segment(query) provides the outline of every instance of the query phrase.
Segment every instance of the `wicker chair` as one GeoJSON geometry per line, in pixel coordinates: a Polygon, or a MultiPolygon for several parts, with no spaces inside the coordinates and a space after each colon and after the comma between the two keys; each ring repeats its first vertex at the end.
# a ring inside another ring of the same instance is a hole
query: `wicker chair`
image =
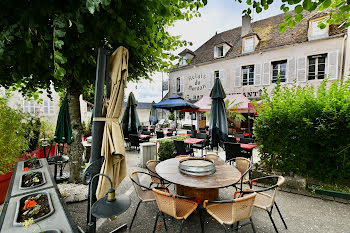
{"type": "Polygon", "coordinates": [[[266,210],[269,216],[275,230],[278,233],[278,231],[274,221],[272,217],[272,214],[273,206],[275,206],[284,225],[287,230],[287,226],[277,205],[275,201],[276,196],[279,188],[284,184],[285,180],[283,176],[266,176],[268,177],[263,177],[255,179],[252,180],[250,184],[250,188],[252,188],[253,182],[265,179],[277,178],[278,179],[276,184],[264,189],[260,190],[254,190],[257,194],[254,204],[254,206],[261,209],[266,210]],[[274,190],[273,194],[269,195],[263,192],[267,191],[269,190],[274,190]]]}
{"type": "Polygon", "coordinates": [[[151,189],[141,184],[139,178],[139,174],[144,174],[149,176],[152,178],[153,176],[147,173],[139,171],[134,171],[129,175],[134,187],[136,193],[139,199],[139,201],[132,219],[129,229],[131,229],[132,226],[134,221],[139,207],[142,202],[148,202],[155,201],[155,198],[151,189]]]}
{"type": "Polygon", "coordinates": [[[254,205],[254,201],[256,197],[257,193],[252,193],[236,199],[231,200],[217,201],[211,201],[205,200],[203,204],[204,207],[210,215],[218,221],[224,228],[226,233],[228,230],[225,225],[229,225],[232,229],[234,223],[237,223],[234,230],[238,230],[241,227],[246,225],[251,224],[254,233],[255,231],[254,225],[251,217],[254,205]],[[245,219],[250,219],[250,221],[241,225],[240,226],[238,222],[245,219]]]}
{"type": "MultiPolygon", "coordinates": [[[[183,226],[184,221],[197,209],[198,204],[191,198],[168,193],[156,189],[152,189],[159,210],[157,214],[154,226],[153,233],[155,232],[159,215],[162,214],[164,219],[164,213],[172,217],[177,220],[181,220],[180,233],[182,232],[183,226]]],[[[200,216],[202,232],[203,232],[203,222],[201,216],[200,216]]],[[[164,220],[165,229],[167,230],[166,225],[164,220]]]]}
{"type": "Polygon", "coordinates": [[[239,189],[242,190],[243,188],[243,183],[249,183],[249,171],[251,170],[252,166],[252,164],[250,160],[246,158],[242,157],[238,157],[227,161],[225,162],[229,162],[231,164],[233,163],[238,170],[240,171],[241,175],[241,177],[239,181],[234,185],[233,185],[236,189],[237,191],[237,187],[236,184],[240,184],[240,185],[239,189]]]}
{"type": "Polygon", "coordinates": [[[156,184],[157,187],[160,186],[168,187],[170,184],[170,183],[162,179],[157,173],[155,169],[157,164],[160,162],[155,160],[154,160],[150,160],[146,162],[146,166],[148,171],[151,176],[151,180],[152,180],[149,187],[150,187],[154,184],[156,184]]]}
{"type": "Polygon", "coordinates": [[[205,157],[207,159],[213,160],[214,162],[219,160],[219,156],[215,154],[206,154],[205,157]]]}

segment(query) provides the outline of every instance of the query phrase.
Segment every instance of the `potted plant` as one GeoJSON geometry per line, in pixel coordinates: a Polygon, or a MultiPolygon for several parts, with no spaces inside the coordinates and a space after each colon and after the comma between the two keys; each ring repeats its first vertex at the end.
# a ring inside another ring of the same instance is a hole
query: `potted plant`
{"type": "Polygon", "coordinates": [[[0,162],[0,204],[4,202],[9,184],[11,179],[13,169],[21,154],[28,149],[28,142],[25,138],[26,131],[25,130],[24,123],[25,115],[21,111],[13,109],[7,106],[4,98],[0,98],[0,130],[1,134],[0,139],[0,153],[1,157],[0,162]]]}
{"type": "Polygon", "coordinates": [[[46,183],[45,178],[42,172],[38,171],[39,172],[31,171],[22,175],[20,182],[20,189],[25,189],[37,187],[42,185],[46,183]]]}

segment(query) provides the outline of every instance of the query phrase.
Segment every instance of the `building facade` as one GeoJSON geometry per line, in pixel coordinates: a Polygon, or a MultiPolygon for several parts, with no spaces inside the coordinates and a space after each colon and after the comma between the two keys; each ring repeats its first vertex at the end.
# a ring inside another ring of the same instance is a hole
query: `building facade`
{"type": "Polygon", "coordinates": [[[263,92],[264,87],[269,92],[273,89],[278,77],[283,85],[289,85],[295,82],[299,85],[304,85],[308,84],[318,86],[326,77],[330,82],[349,75],[350,49],[350,41],[347,35],[348,29],[338,25],[330,25],[323,29],[318,28],[317,24],[326,18],[327,13],[305,13],[302,21],[293,28],[287,28],[286,33],[279,33],[279,25],[283,20],[286,14],[282,14],[252,23],[249,17],[242,17],[242,27],[235,28],[215,35],[194,52],[187,49],[179,54],[188,62],[180,62],[177,68],[171,70],[169,77],[169,96],[177,93],[187,100],[197,100],[204,96],[208,96],[216,78],[220,79],[227,95],[234,94],[242,94],[247,97],[258,99],[263,92]]]}

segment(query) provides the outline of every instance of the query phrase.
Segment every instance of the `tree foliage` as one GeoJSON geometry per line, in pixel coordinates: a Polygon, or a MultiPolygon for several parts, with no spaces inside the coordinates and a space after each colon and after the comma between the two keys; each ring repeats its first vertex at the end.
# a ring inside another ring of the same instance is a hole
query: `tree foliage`
{"type": "MultiPolygon", "coordinates": [[[[282,0],[282,4],[280,8],[283,12],[287,13],[294,9],[295,15],[290,13],[285,16],[284,22],[279,25],[279,32],[285,32],[287,27],[291,27],[292,28],[299,22],[303,19],[303,14],[301,13],[305,10],[310,12],[317,11],[325,11],[330,12],[328,16],[317,25],[321,28],[325,28],[327,24],[337,24],[344,23],[344,27],[350,26],[350,1],[346,0],[286,0],[282,0]]],[[[244,14],[250,15],[254,9],[256,13],[260,13],[264,10],[268,10],[270,5],[275,1],[273,0],[262,0],[258,1],[252,0],[247,0],[245,1],[248,6],[248,8],[243,11],[243,15],[244,14]]],[[[242,0],[234,0],[241,3],[242,3],[242,0]]]]}
{"type": "Polygon", "coordinates": [[[0,84],[6,87],[16,85],[23,93],[31,93],[40,88],[48,89],[52,83],[57,91],[71,86],[81,91],[88,85],[94,84],[96,67],[97,48],[104,47],[114,50],[120,45],[127,47],[130,53],[129,68],[129,78],[136,80],[143,78],[149,78],[149,72],[165,70],[176,57],[169,52],[179,47],[187,45],[186,41],[180,40],[179,36],[172,36],[165,30],[177,20],[184,19],[189,20],[194,16],[199,16],[198,8],[203,6],[202,2],[198,0],[187,1],[173,0],[162,1],[152,0],[139,1],[135,0],[87,0],[71,1],[73,0],[56,1],[22,0],[16,1],[5,0],[0,2],[0,7],[2,11],[2,19],[0,23],[0,84]]]}
{"type": "Polygon", "coordinates": [[[258,109],[254,132],[262,154],[262,160],[269,168],[273,168],[289,174],[291,171],[295,174],[304,175],[326,181],[332,182],[349,181],[350,167],[350,119],[350,81],[343,82],[337,81],[330,84],[325,79],[316,91],[313,86],[308,86],[303,87],[295,85],[289,87],[278,84],[270,95],[266,93],[262,96],[262,101],[258,109]]]}

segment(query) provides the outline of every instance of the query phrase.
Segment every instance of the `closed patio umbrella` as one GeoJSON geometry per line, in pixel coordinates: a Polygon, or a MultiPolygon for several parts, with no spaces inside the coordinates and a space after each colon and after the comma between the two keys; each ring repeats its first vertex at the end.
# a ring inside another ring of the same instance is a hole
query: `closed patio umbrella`
{"type": "Polygon", "coordinates": [[[137,112],[136,107],[137,107],[137,103],[134,96],[132,92],[130,92],[127,103],[122,120],[122,129],[125,137],[128,137],[129,134],[137,134],[141,125],[140,122],[137,112]]]}
{"type": "Polygon", "coordinates": [[[65,97],[62,102],[62,104],[60,108],[59,113],[57,120],[55,132],[54,137],[54,141],[58,143],[67,143],[69,144],[73,142],[73,139],[71,126],[70,117],[68,105],[68,101],[67,97],[65,97]]]}
{"type": "Polygon", "coordinates": [[[219,140],[227,141],[228,133],[227,120],[224,99],[226,95],[222,86],[219,78],[216,78],[214,86],[212,90],[211,91],[210,96],[212,99],[211,112],[210,116],[209,131],[210,135],[212,138],[213,146],[217,147],[219,142],[219,140]]]}
{"type": "Polygon", "coordinates": [[[150,125],[154,125],[157,124],[158,120],[157,111],[156,107],[155,109],[154,106],[155,102],[153,101],[151,106],[149,119],[150,125]]]}
{"type": "MultiPolygon", "coordinates": [[[[110,59],[110,98],[105,101],[103,111],[106,114],[104,118],[95,118],[95,120],[105,121],[102,143],[101,155],[105,157],[100,173],[105,174],[111,178],[114,188],[116,188],[126,175],[126,168],[125,149],[122,130],[119,122],[124,96],[124,88],[126,85],[128,73],[128,50],[121,46],[113,53],[110,59]]],[[[104,177],[100,177],[96,193],[96,197],[99,199],[105,196],[110,187],[109,181],[104,177]]]]}

